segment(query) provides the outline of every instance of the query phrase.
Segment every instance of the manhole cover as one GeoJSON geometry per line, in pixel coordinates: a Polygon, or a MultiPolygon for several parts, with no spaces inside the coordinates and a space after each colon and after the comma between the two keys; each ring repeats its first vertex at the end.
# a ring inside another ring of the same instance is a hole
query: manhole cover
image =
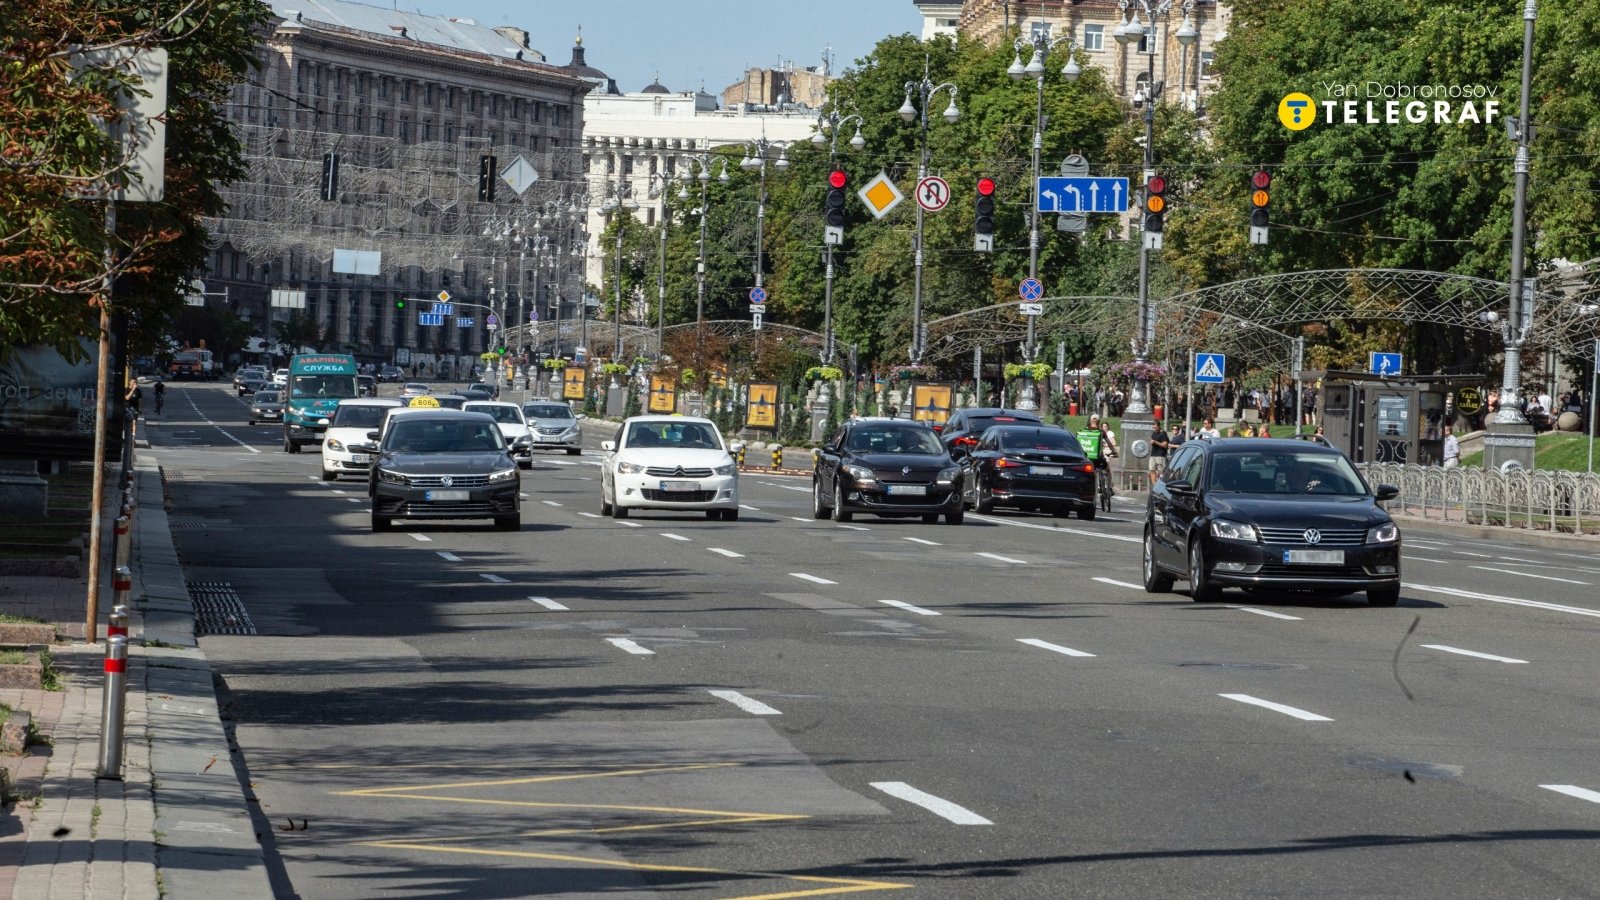
{"type": "Polygon", "coordinates": [[[238,635],[253,635],[258,633],[241,599],[229,582],[191,582],[187,586],[195,612],[195,631],[197,636],[217,634],[238,635]]]}

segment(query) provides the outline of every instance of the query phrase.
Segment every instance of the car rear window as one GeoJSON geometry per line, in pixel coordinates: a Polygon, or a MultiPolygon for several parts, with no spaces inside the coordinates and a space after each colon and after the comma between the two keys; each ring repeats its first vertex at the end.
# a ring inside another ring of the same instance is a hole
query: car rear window
{"type": "Polygon", "coordinates": [[[999,443],[1002,450],[1039,450],[1066,451],[1083,455],[1083,450],[1081,445],[1072,434],[1054,429],[1011,430],[1007,429],[1000,434],[999,443]]]}
{"type": "Polygon", "coordinates": [[[517,407],[508,406],[472,405],[468,407],[462,407],[468,411],[488,414],[498,422],[505,424],[524,424],[517,407]]]}
{"type": "Polygon", "coordinates": [[[967,420],[967,430],[971,433],[978,434],[996,425],[1021,424],[1034,424],[1043,421],[1034,417],[1023,415],[1008,414],[1003,416],[971,417],[967,420]]]}
{"type": "Polygon", "coordinates": [[[281,394],[271,391],[258,391],[254,396],[254,402],[258,404],[272,403],[281,401],[281,394]]]}

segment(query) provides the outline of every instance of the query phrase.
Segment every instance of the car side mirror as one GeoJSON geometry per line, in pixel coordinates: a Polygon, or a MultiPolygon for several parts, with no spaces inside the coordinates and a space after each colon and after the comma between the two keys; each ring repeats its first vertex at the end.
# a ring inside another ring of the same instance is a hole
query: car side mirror
{"type": "Polygon", "coordinates": [[[606,452],[614,452],[617,446],[616,442],[611,440],[607,440],[601,442],[601,449],[606,452]]]}
{"type": "Polygon", "coordinates": [[[325,417],[318,420],[317,424],[323,426],[328,426],[331,420],[325,417]]]}
{"type": "Polygon", "coordinates": [[[1376,489],[1375,494],[1375,499],[1380,502],[1393,499],[1399,495],[1400,490],[1397,486],[1389,484],[1379,484],[1376,489]]]}
{"type": "Polygon", "coordinates": [[[745,450],[745,444],[741,441],[736,441],[729,444],[729,453],[735,455],[745,450]]]}
{"type": "Polygon", "coordinates": [[[1167,491],[1174,496],[1183,497],[1193,497],[1197,493],[1194,485],[1186,480],[1179,479],[1170,482],[1166,482],[1167,491]]]}
{"type": "Polygon", "coordinates": [[[381,439],[381,434],[377,431],[370,431],[366,433],[366,437],[369,441],[376,442],[381,439]]]}
{"type": "Polygon", "coordinates": [[[578,420],[582,420],[586,418],[586,414],[579,413],[574,416],[578,420]]]}

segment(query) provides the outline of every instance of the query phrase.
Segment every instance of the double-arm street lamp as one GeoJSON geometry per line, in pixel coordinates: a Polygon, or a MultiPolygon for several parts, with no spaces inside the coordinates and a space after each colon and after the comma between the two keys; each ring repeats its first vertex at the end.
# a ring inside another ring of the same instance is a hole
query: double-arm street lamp
{"type": "MultiPolygon", "coordinates": [[[[703,328],[705,299],[708,186],[711,179],[711,155],[707,149],[685,163],[685,175],[688,179],[688,165],[691,161],[698,170],[693,177],[699,184],[699,207],[694,211],[698,218],[698,241],[696,275],[696,358],[693,366],[697,370],[703,369],[701,356],[703,349],[703,328]]],[[[723,158],[718,183],[726,184],[731,180],[727,170],[727,160],[723,158]]]]}
{"type": "MultiPolygon", "coordinates": [[[[866,142],[861,133],[861,127],[864,121],[860,114],[841,115],[836,101],[825,110],[820,111],[816,131],[810,140],[817,145],[828,143],[830,148],[830,171],[837,168],[838,139],[841,130],[852,122],[856,125],[854,136],[849,141],[850,146],[858,151],[864,148],[866,142]]],[[[825,308],[823,364],[831,364],[834,356],[834,340],[832,292],[835,275],[834,254],[834,243],[825,242],[825,308]]]]}
{"type": "MultiPolygon", "coordinates": [[[[942,117],[949,123],[955,123],[961,115],[956,105],[958,89],[954,82],[934,83],[929,75],[929,61],[925,57],[925,73],[923,79],[905,82],[905,100],[897,112],[905,122],[916,122],[920,120],[919,145],[918,186],[928,175],[929,153],[928,142],[929,106],[940,90],[949,90],[949,101],[942,117]],[[919,102],[913,105],[914,95],[919,102]]],[[[912,342],[909,349],[910,363],[920,365],[925,348],[922,318],[922,280],[924,261],[924,229],[925,211],[919,202],[916,209],[916,233],[914,241],[913,324],[912,342]]]]}
{"type": "MultiPolygon", "coordinates": [[[[657,335],[656,356],[658,363],[662,355],[662,346],[664,338],[664,311],[666,295],[666,251],[670,218],[666,200],[669,187],[672,180],[670,176],[660,173],[651,173],[649,190],[652,197],[660,197],[662,201],[662,213],[659,219],[658,292],[657,315],[657,335]]],[[[680,198],[687,198],[687,192],[680,190],[680,198]]]]}
{"type": "MultiPolygon", "coordinates": [[[[1044,107],[1045,83],[1049,55],[1058,45],[1067,44],[1068,61],[1060,72],[1070,82],[1076,82],[1082,71],[1075,57],[1076,44],[1069,35],[1052,40],[1047,32],[1037,32],[1028,40],[1018,37],[1014,42],[1015,59],[1006,72],[1014,81],[1032,77],[1036,82],[1036,119],[1032,145],[1033,200],[1030,214],[1029,277],[1038,279],[1038,262],[1041,245],[1039,199],[1039,186],[1044,129],[1046,122],[1044,107]],[[1032,51],[1030,60],[1025,66],[1022,62],[1022,49],[1031,45],[1032,51]]],[[[1032,363],[1039,351],[1035,338],[1035,315],[1027,317],[1027,336],[1023,351],[1026,361],[1032,363]]]]}
{"type": "Polygon", "coordinates": [[[614,334],[614,347],[613,362],[620,362],[623,350],[622,337],[620,326],[622,315],[622,265],[623,245],[626,222],[639,205],[629,192],[625,184],[609,186],[614,194],[601,203],[600,211],[609,218],[614,214],[620,214],[617,221],[615,255],[615,308],[613,312],[614,334]]]}
{"type": "Polygon", "coordinates": [[[779,156],[772,163],[778,170],[786,170],[789,165],[786,145],[772,141],[763,136],[746,144],[746,154],[739,164],[742,169],[759,172],[756,239],[756,251],[754,265],[754,281],[757,288],[763,287],[763,261],[765,208],[767,200],[767,163],[770,152],[774,149],[779,149],[779,156]]]}

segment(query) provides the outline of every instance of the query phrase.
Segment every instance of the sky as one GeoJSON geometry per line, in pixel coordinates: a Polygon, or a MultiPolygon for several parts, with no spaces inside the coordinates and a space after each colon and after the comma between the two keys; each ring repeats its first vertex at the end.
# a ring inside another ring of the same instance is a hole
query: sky
{"type": "MultiPolygon", "coordinates": [[[[530,44],[556,66],[570,61],[572,42],[581,24],[588,64],[607,73],[625,93],[640,90],[660,75],[661,82],[672,91],[695,90],[702,85],[713,94],[738,81],[749,66],[773,67],[790,60],[799,68],[820,65],[823,47],[832,47],[834,73],[842,72],[886,35],[921,31],[921,17],[911,0],[636,0],[397,0],[399,6],[428,14],[471,18],[491,27],[511,24],[531,32],[530,44]]],[[[382,6],[382,0],[363,0],[382,6]]]]}

